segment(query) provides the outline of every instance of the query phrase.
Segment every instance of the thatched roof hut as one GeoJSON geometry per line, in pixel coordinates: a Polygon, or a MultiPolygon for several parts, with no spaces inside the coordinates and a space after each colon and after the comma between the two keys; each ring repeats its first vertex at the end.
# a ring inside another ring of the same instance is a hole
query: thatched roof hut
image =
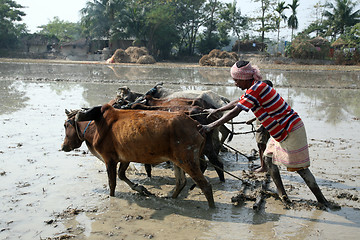
{"type": "Polygon", "coordinates": [[[23,40],[24,46],[26,46],[28,52],[33,53],[44,53],[48,52],[49,48],[49,46],[53,46],[58,44],[59,43],[59,39],[55,37],[56,36],[50,37],[45,35],[34,33],[35,34],[30,34],[24,37],[23,40]]]}
{"type": "Polygon", "coordinates": [[[338,39],[330,45],[335,48],[340,48],[346,45],[346,43],[342,38],[338,38],[338,39]]]}

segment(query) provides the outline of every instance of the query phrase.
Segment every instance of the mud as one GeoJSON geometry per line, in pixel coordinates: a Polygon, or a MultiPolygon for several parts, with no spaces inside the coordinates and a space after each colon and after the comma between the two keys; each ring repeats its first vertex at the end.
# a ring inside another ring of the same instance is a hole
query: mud
{"type": "MultiPolygon", "coordinates": [[[[286,189],[292,202],[292,206],[285,206],[277,197],[273,183],[271,181],[259,210],[254,210],[253,205],[266,174],[254,174],[251,170],[254,165],[259,165],[259,160],[249,161],[244,155],[250,156],[257,147],[253,134],[238,135],[228,144],[243,154],[237,154],[232,150],[220,153],[226,170],[238,178],[227,175],[225,184],[220,182],[214,169],[210,166],[205,174],[213,187],[216,209],[209,210],[204,196],[199,189],[189,190],[192,183],[190,177],[186,187],[177,199],[170,198],[175,181],[171,165],[163,164],[153,167],[153,178],[147,179],[143,165],[133,164],[126,175],[135,182],[143,185],[156,196],[148,197],[140,195],[118,180],[115,197],[110,198],[105,165],[89,153],[85,145],[78,150],[68,153],[59,150],[64,136],[63,124],[66,117],[64,110],[100,105],[114,97],[118,87],[126,85],[135,91],[145,92],[161,80],[168,87],[177,90],[193,89],[212,90],[230,99],[238,98],[243,92],[234,87],[226,68],[203,68],[187,66],[170,66],[107,65],[95,63],[10,62],[4,60],[0,65],[0,164],[0,196],[1,202],[0,239],[234,239],[357,239],[360,228],[360,158],[360,140],[359,136],[360,116],[359,71],[321,70],[304,69],[300,71],[264,68],[263,73],[266,78],[272,80],[276,88],[301,116],[306,126],[312,160],[310,168],[325,196],[331,201],[340,205],[341,209],[336,211],[322,208],[297,174],[288,172],[282,168],[281,173],[286,189]],[[249,183],[245,200],[237,204],[231,201],[233,197],[238,196],[244,181],[249,183]]],[[[242,113],[235,121],[243,121],[253,118],[252,113],[242,113]]],[[[249,126],[237,125],[234,130],[240,132],[250,131],[249,126]]]]}

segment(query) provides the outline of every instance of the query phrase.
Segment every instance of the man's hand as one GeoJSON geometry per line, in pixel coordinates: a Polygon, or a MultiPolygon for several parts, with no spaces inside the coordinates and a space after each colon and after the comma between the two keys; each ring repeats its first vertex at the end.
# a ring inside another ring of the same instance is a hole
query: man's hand
{"type": "Polygon", "coordinates": [[[212,129],[213,128],[208,125],[202,125],[201,124],[197,125],[198,128],[200,133],[203,135],[204,135],[212,130],[212,129]]]}
{"type": "Polygon", "coordinates": [[[208,118],[215,114],[215,113],[219,110],[210,108],[208,109],[204,109],[203,111],[204,113],[208,113],[207,118],[208,118]]]}
{"type": "Polygon", "coordinates": [[[248,125],[251,125],[256,119],[257,118],[254,118],[249,120],[245,123],[248,125]]]}

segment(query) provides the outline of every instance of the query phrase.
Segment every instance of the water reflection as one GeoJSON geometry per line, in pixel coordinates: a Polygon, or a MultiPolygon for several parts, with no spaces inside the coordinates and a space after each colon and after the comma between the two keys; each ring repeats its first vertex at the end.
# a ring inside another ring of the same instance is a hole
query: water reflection
{"type": "MultiPolygon", "coordinates": [[[[88,64],[57,64],[35,63],[0,63],[0,70],[2,75],[0,83],[2,94],[0,107],[3,113],[24,107],[26,100],[24,91],[17,87],[22,80],[40,82],[47,80],[57,82],[49,86],[58,95],[73,88],[80,87],[84,89],[82,94],[89,106],[104,104],[114,97],[119,86],[128,86],[134,91],[144,93],[158,83],[163,81],[165,87],[178,91],[183,90],[211,90],[232,100],[241,96],[243,92],[235,87],[229,73],[229,68],[212,68],[166,67],[154,65],[150,66],[118,65],[88,64]]],[[[308,112],[318,118],[323,118],[327,122],[334,124],[349,114],[357,118],[360,118],[359,102],[360,76],[359,72],[316,71],[283,71],[266,69],[262,71],[265,79],[273,81],[274,85],[281,93],[284,98],[296,109],[296,101],[305,102],[309,105],[308,112]]]]}
{"type": "Polygon", "coordinates": [[[309,88],[337,88],[341,89],[346,88],[355,89],[353,88],[359,89],[360,87],[359,80],[360,82],[360,73],[358,72],[322,71],[311,72],[307,71],[284,71],[284,72],[277,70],[268,70],[264,71],[265,79],[272,80],[275,85],[279,86],[296,87],[294,86],[309,88]]]}
{"type": "Polygon", "coordinates": [[[288,89],[287,94],[284,94],[288,99],[289,104],[293,106],[294,102],[302,102],[308,105],[307,111],[309,115],[313,115],[313,117],[321,119],[328,123],[335,124],[349,118],[349,116],[353,118],[359,118],[360,116],[359,104],[360,100],[359,90],[347,89],[314,89],[292,88],[293,89],[288,89]]]}
{"type": "MultiPolygon", "coordinates": [[[[193,68],[187,67],[169,67],[157,65],[146,65],[142,66],[136,65],[121,65],[89,64],[65,64],[43,63],[0,63],[0,70],[3,79],[47,80],[66,81],[99,82],[126,83],[130,82],[134,84],[151,84],[159,82],[164,82],[174,85],[225,85],[230,86],[233,84],[229,73],[229,68],[219,68],[197,67],[193,68]]],[[[264,69],[262,72],[265,78],[273,81],[278,87],[285,86],[313,87],[330,88],[360,88],[360,75],[358,71],[349,72],[331,71],[285,71],[264,69]]]]}
{"type": "Polygon", "coordinates": [[[25,90],[19,85],[22,85],[21,81],[13,81],[7,80],[9,81],[3,80],[5,81],[0,81],[0,114],[5,114],[19,110],[25,107],[26,106],[25,102],[29,99],[25,96],[25,90]]]}

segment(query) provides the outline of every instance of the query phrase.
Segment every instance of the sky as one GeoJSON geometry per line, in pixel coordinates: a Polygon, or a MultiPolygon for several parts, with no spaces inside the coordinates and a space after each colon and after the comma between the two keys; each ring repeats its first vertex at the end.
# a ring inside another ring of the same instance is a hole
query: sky
{"type": "MultiPolygon", "coordinates": [[[[61,20],[72,22],[78,22],[80,19],[80,10],[85,7],[87,0],[14,0],[19,4],[25,7],[23,10],[27,15],[23,18],[23,23],[26,23],[30,32],[33,33],[39,31],[38,26],[45,25],[56,16],[61,20]]],[[[299,0],[300,4],[297,15],[299,23],[299,32],[306,27],[316,18],[314,16],[313,5],[320,0],[299,0]]],[[[237,8],[240,8],[243,14],[249,16],[255,16],[257,11],[259,10],[258,3],[255,3],[251,0],[237,0],[237,8]]],[[[281,32],[281,36],[288,40],[291,38],[291,30],[285,29],[281,32]]],[[[233,0],[221,0],[226,3],[233,2],[233,0]]],[[[285,14],[289,16],[290,14],[290,10],[286,10],[285,14]]],[[[283,0],[287,3],[291,3],[293,0],[283,0]]]]}
{"type": "Polygon", "coordinates": [[[36,32],[40,30],[37,26],[45,25],[51,21],[56,15],[62,20],[72,22],[78,22],[80,19],[80,15],[79,11],[85,7],[87,0],[13,0],[26,8],[21,10],[27,14],[23,19],[23,23],[26,23],[31,33],[36,32]]]}

